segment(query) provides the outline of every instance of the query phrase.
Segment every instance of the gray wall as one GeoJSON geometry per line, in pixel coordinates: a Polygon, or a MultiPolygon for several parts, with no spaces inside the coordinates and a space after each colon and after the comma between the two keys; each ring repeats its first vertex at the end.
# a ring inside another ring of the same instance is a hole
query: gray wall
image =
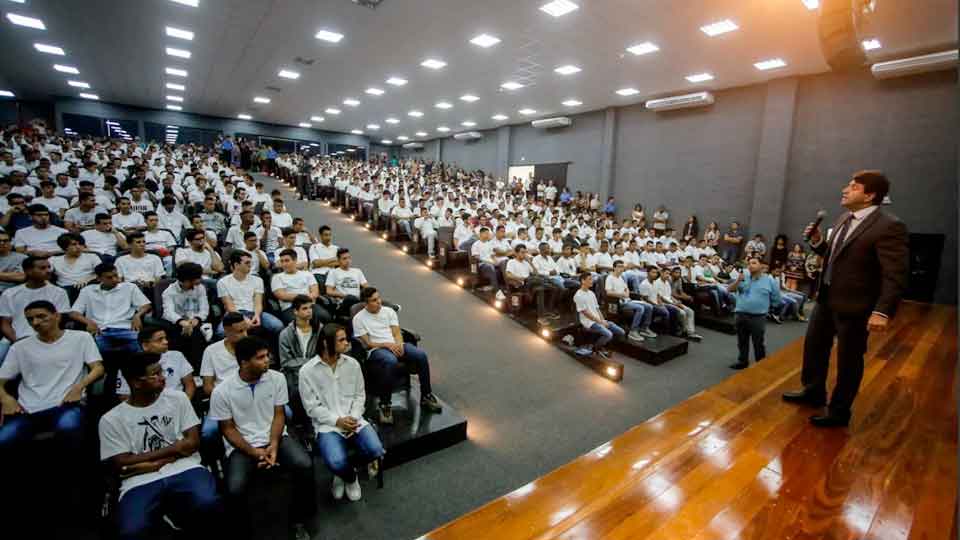
{"type": "Polygon", "coordinates": [[[442,139],[441,158],[445,163],[453,163],[467,170],[474,170],[481,169],[491,174],[496,170],[498,130],[481,131],[485,138],[474,141],[460,141],[452,138],[442,139]]]}
{"type": "Polygon", "coordinates": [[[573,126],[566,128],[545,130],[531,127],[529,123],[512,126],[510,136],[509,165],[531,165],[541,163],[569,162],[567,174],[567,184],[573,191],[578,190],[599,191],[599,180],[601,173],[601,153],[600,145],[603,135],[604,112],[599,111],[572,116],[573,126]]]}

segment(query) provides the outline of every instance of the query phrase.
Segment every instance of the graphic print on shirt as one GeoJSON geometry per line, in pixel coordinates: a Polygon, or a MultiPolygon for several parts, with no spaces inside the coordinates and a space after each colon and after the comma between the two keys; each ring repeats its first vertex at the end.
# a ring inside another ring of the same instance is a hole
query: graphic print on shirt
{"type": "Polygon", "coordinates": [[[165,438],[161,430],[163,426],[169,426],[173,421],[173,417],[164,415],[160,416],[154,415],[148,418],[144,416],[141,421],[136,424],[140,426],[144,427],[141,447],[144,452],[153,452],[174,444],[165,438]]]}

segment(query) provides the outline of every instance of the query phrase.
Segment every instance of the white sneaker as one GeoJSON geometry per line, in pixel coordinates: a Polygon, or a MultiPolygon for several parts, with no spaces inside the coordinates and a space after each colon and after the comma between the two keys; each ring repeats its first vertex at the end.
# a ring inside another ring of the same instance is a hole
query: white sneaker
{"type": "Polygon", "coordinates": [[[334,475],[331,491],[332,495],[335,500],[340,500],[343,498],[345,490],[345,484],[343,480],[338,476],[334,475]]]}
{"type": "Polygon", "coordinates": [[[200,325],[200,329],[205,338],[208,342],[212,340],[213,334],[213,329],[211,323],[204,323],[200,325]]]}
{"type": "Polygon", "coordinates": [[[498,290],[495,296],[496,299],[502,301],[506,299],[506,297],[502,291],[503,290],[498,290]]]}
{"type": "Polygon", "coordinates": [[[644,340],[645,336],[640,333],[640,332],[636,330],[633,330],[629,332],[628,337],[630,340],[643,342],[642,341],[644,340]]]}
{"type": "Polygon", "coordinates": [[[349,500],[355,502],[361,500],[361,490],[358,479],[356,479],[351,483],[346,485],[346,495],[349,500]]]}
{"type": "Polygon", "coordinates": [[[646,330],[639,332],[646,337],[651,338],[656,338],[657,336],[658,335],[649,329],[646,329],[646,330]]]}

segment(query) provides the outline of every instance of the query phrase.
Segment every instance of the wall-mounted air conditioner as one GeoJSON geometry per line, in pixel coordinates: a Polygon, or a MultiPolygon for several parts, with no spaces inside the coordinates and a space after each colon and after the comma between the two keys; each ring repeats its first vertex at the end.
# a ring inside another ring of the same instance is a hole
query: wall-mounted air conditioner
{"type": "Polygon", "coordinates": [[[417,142],[411,142],[402,145],[402,148],[407,149],[423,149],[424,147],[425,146],[421,143],[417,142]]]}
{"type": "Polygon", "coordinates": [[[535,128],[546,129],[553,128],[566,127],[572,125],[572,120],[567,117],[558,117],[554,118],[551,118],[535,120],[531,122],[531,126],[535,128]]]}
{"type": "Polygon", "coordinates": [[[958,49],[947,51],[877,63],[871,66],[871,72],[876,79],[887,79],[956,68],[958,64],[958,49]]]}
{"type": "Polygon", "coordinates": [[[674,96],[646,101],[645,106],[647,109],[657,111],[666,111],[687,108],[700,107],[712,105],[715,101],[713,94],[709,92],[699,92],[696,93],[674,96]]]}
{"type": "Polygon", "coordinates": [[[475,131],[468,132],[460,133],[454,135],[453,138],[457,140],[478,140],[483,138],[483,134],[479,132],[475,131]]]}

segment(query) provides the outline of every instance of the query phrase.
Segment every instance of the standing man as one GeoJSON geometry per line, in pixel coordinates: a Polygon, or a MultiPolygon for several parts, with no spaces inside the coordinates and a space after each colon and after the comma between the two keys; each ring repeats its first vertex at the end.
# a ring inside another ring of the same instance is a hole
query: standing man
{"type": "Polygon", "coordinates": [[[841,192],[841,203],[847,211],[835,222],[832,235],[825,237],[814,223],[806,228],[812,250],[823,257],[824,265],[819,278],[819,295],[807,329],[803,353],[802,390],[783,394],[784,401],[820,407],[826,404],[826,382],[833,339],[837,339],[837,380],[826,414],[811,415],[810,423],[822,427],[848,426],[852,406],[863,376],[864,359],[869,331],[885,332],[895,314],[907,282],[909,249],[907,227],[896,217],[878,208],[891,188],[889,181],[881,171],[866,170],[855,173],[841,192]]]}
{"type": "Polygon", "coordinates": [[[760,362],[766,355],[764,338],[766,317],[772,305],[779,305],[780,299],[779,285],[768,275],[763,272],[763,262],[757,257],[749,257],[746,271],[739,274],[736,280],[728,286],[728,292],[736,294],[735,325],[737,333],[739,357],[738,362],[729,366],[732,369],[740,370],[749,366],[749,343],[753,342],[755,361],[760,362]]]}

